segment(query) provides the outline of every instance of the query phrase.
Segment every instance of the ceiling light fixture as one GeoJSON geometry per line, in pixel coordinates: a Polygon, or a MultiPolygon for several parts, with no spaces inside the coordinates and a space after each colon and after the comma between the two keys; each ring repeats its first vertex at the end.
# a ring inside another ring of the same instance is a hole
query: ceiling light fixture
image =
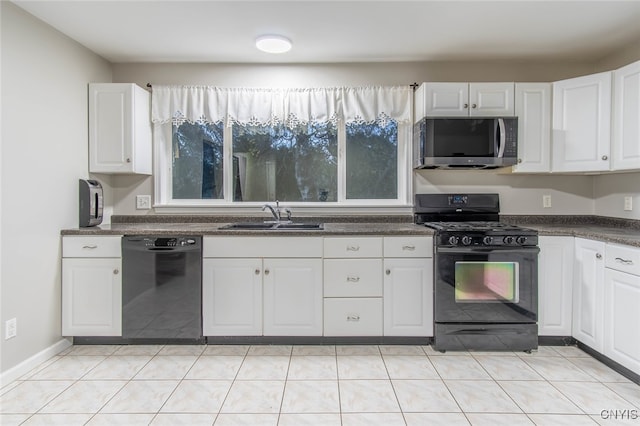
{"type": "Polygon", "coordinates": [[[292,42],[287,38],[283,36],[275,35],[266,35],[256,38],[256,47],[260,50],[267,53],[284,53],[290,50],[292,46],[292,42]]]}

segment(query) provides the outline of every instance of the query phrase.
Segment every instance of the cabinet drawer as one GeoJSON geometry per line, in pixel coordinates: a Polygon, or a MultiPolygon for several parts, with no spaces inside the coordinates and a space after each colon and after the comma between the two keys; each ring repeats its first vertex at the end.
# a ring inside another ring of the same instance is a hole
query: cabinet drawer
{"type": "Polygon", "coordinates": [[[324,262],[324,297],[382,297],[382,259],[326,259],[324,262]]]}
{"type": "Polygon", "coordinates": [[[640,249],[634,248],[629,246],[625,246],[612,244],[607,244],[605,251],[605,263],[606,267],[612,269],[640,276],[640,249]]]}
{"type": "Polygon", "coordinates": [[[374,237],[349,237],[345,238],[324,238],[324,257],[329,258],[356,258],[381,257],[383,252],[382,238],[374,237]]]}
{"type": "Polygon", "coordinates": [[[335,299],[324,299],[324,336],[382,336],[382,298],[335,298],[335,299]]]}
{"type": "Polygon", "coordinates": [[[235,237],[205,237],[203,240],[203,257],[230,258],[318,258],[322,257],[322,237],[235,237]]]}
{"type": "Polygon", "coordinates": [[[62,257],[74,257],[78,258],[87,257],[95,257],[106,258],[110,257],[117,258],[121,257],[121,236],[65,236],[62,240],[63,244],[62,251],[62,257]]]}
{"type": "Polygon", "coordinates": [[[433,257],[433,241],[432,237],[384,237],[384,257],[433,257]]]}

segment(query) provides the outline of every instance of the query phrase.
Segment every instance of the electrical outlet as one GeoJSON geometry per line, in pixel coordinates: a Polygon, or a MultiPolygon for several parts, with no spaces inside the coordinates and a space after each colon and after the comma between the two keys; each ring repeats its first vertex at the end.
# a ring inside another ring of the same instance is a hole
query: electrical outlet
{"type": "Polygon", "coordinates": [[[551,195],[543,195],[543,208],[551,208],[552,206],[551,199],[551,195]]]}
{"type": "Polygon", "coordinates": [[[632,197],[630,196],[625,196],[624,199],[624,210],[627,211],[632,211],[633,207],[632,197]]]}
{"type": "Polygon", "coordinates": [[[147,210],[151,208],[151,196],[149,195],[137,195],[136,198],[136,209],[141,210],[147,210]]]}
{"type": "Polygon", "coordinates": [[[16,337],[17,333],[17,321],[16,317],[6,321],[5,326],[5,340],[7,340],[16,337]]]}

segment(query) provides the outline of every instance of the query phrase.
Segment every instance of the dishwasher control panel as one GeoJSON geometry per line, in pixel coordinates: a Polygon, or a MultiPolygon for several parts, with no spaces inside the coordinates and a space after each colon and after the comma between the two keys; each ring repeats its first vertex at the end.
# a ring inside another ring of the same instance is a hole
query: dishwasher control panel
{"type": "Polygon", "coordinates": [[[156,238],[145,238],[144,241],[146,247],[179,247],[195,245],[197,242],[195,238],[187,237],[158,237],[156,238]]]}

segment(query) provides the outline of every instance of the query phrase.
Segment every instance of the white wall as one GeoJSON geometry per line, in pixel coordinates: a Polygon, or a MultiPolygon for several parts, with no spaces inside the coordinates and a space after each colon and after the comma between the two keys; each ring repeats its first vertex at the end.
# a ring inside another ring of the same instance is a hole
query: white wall
{"type": "Polygon", "coordinates": [[[7,1],[1,1],[1,16],[2,102],[1,235],[0,322],[2,333],[0,353],[2,373],[61,340],[60,229],[78,226],[78,178],[88,178],[88,106],[87,84],[91,81],[111,81],[111,64],[7,1]],[[6,319],[17,317],[17,337],[4,341],[4,326],[6,319]]]}

